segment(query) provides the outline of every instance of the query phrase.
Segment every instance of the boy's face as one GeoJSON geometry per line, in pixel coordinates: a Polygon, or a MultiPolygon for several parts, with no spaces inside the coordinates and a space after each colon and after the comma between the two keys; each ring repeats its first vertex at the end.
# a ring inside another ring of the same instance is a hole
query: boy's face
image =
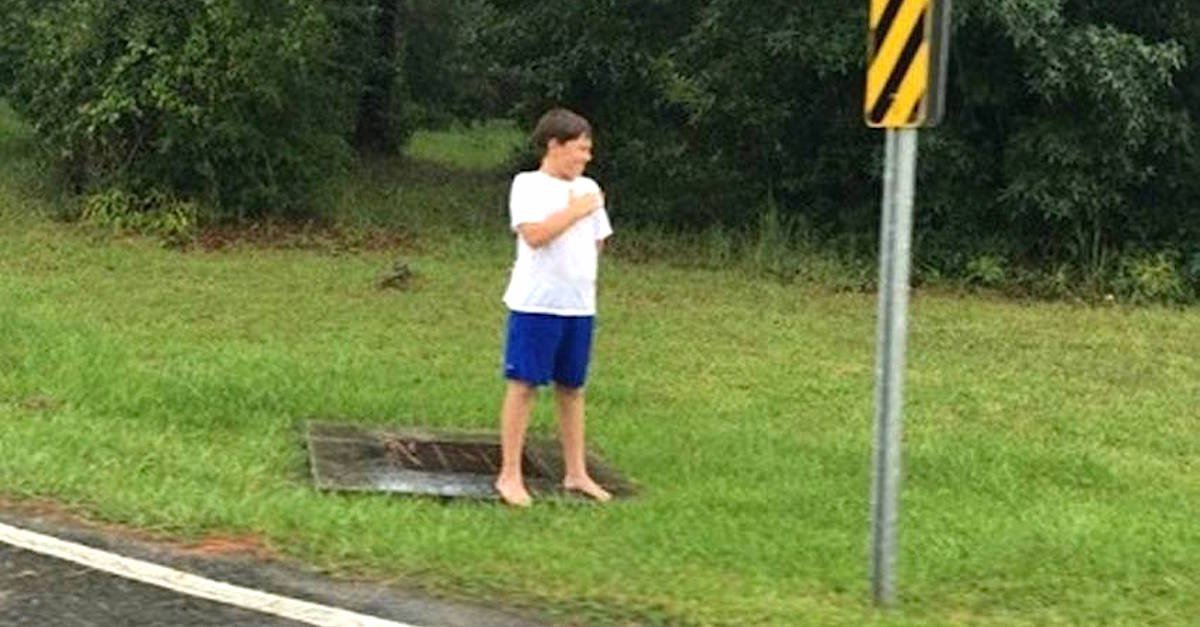
{"type": "Polygon", "coordinates": [[[586,134],[579,137],[561,142],[553,138],[548,141],[545,159],[554,171],[564,178],[572,179],[582,175],[587,165],[592,160],[592,138],[586,134]]]}

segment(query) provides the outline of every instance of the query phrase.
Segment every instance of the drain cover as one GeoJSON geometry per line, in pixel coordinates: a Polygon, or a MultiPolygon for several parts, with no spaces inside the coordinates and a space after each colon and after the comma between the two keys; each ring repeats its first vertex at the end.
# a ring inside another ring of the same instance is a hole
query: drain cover
{"type": "MultiPolygon", "coordinates": [[[[454,497],[498,499],[492,485],[500,465],[500,450],[497,434],[440,431],[417,428],[389,428],[360,426],[311,420],[308,424],[308,447],[315,484],[320,489],[346,491],[376,491],[454,497]]],[[[561,449],[557,442],[527,436],[522,464],[527,487],[534,495],[555,495],[583,498],[561,489],[562,466],[561,449]]],[[[618,498],[632,495],[634,486],[590,452],[587,459],[589,475],[618,498]]]]}

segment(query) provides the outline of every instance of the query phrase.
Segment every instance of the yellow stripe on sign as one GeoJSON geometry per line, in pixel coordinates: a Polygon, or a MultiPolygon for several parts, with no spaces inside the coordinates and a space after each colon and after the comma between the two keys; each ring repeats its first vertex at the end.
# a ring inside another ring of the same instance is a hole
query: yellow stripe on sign
{"type": "Polygon", "coordinates": [[[869,8],[869,25],[870,29],[875,29],[881,18],[888,3],[888,0],[871,0],[869,8]]]}
{"type": "Polygon", "coordinates": [[[930,52],[928,42],[923,42],[917,52],[887,114],[882,121],[882,125],[886,127],[895,127],[909,124],[909,118],[918,101],[924,96],[927,90],[929,60],[930,52]]]}
{"type": "Polygon", "coordinates": [[[886,36],[885,40],[876,53],[868,69],[866,103],[866,107],[869,111],[877,101],[883,88],[886,84],[916,23],[924,13],[928,4],[928,0],[909,0],[902,5],[886,36]]]}

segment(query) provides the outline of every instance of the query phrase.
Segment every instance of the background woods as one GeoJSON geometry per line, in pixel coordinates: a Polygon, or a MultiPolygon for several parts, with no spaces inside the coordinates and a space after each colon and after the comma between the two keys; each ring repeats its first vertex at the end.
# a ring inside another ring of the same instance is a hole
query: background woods
{"type": "MultiPolygon", "coordinates": [[[[866,3],[711,0],[602,1],[553,6],[529,0],[389,0],[166,3],[0,0],[0,78],[11,104],[27,119],[93,214],[158,211],[194,220],[316,215],[321,211],[323,185],[353,162],[355,154],[397,153],[416,129],[506,116],[524,127],[552,103],[574,107],[594,120],[600,139],[595,167],[626,222],[681,233],[711,231],[804,244],[848,259],[874,254],[881,136],[861,124],[866,3]]],[[[1189,300],[1200,286],[1200,163],[1196,128],[1200,107],[1200,13],[1181,0],[1101,2],[1080,0],[956,1],[947,116],[942,128],[921,134],[916,280],[952,277],[974,284],[1056,293],[1066,290],[1118,291],[1138,298],[1189,300]]],[[[529,163],[527,154],[515,157],[510,170],[529,163]]]]}

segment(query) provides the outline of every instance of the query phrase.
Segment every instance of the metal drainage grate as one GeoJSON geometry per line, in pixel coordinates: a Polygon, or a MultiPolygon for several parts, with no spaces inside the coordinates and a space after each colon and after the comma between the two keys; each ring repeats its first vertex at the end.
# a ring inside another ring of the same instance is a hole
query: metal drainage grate
{"type": "MultiPolygon", "coordinates": [[[[497,434],[438,431],[419,428],[384,428],[311,421],[308,425],[308,447],[315,484],[319,489],[343,491],[376,491],[452,497],[496,499],[493,482],[500,465],[500,451],[497,434]]],[[[522,465],[527,487],[535,495],[553,495],[583,498],[560,489],[563,466],[559,443],[529,436],[526,442],[522,465]]],[[[587,458],[589,474],[617,498],[631,496],[634,491],[632,484],[590,452],[587,458]]]]}

